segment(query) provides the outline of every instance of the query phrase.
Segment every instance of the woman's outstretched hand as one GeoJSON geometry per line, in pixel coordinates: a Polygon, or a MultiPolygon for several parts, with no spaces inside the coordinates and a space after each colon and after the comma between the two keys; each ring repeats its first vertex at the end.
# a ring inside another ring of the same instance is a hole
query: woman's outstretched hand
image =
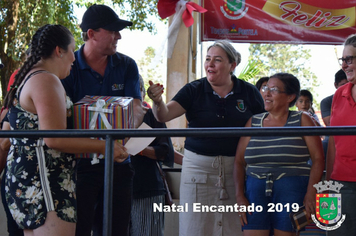
{"type": "Polygon", "coordinates": [[[162,100],[162,96],[164,89],[163,85],[162,85],[158,83],[155,84],[151,81],[149,81],[149,83],[150,87],[147,90],[147,94],[152,101],[156,104],[161,102],[162,100]]]}

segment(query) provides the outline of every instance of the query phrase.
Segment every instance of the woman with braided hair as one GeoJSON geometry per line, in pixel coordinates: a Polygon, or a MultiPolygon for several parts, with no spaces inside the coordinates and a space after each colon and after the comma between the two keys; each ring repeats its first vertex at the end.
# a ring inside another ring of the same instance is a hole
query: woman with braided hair
{"type": "MultiPolygon", "coordinates": [[[[66,153],[81,153],[86,152],[105,153],[105,141],[87,138],[25,138],[11,138],[11,145],[7,159],[7,170],[5,182],[6,200],[12,215],[19,226],[24,229],[24,235],[44,235],[48,236],[75,235],[76,219],[76,203],[74,169],[75,163],[73,156],[66,153]]],[[[6,105],[9,109],[8,118],[12,130],[58,130],[67,128],[67,111],[72,103],[66,99],[65,91],[60,80],[69,75],[72,63],[75,59],[74,55],[75,45],[74,38],[68,29],[60,25],[45,25],[37,30],[32,39],[30,56],[25,62],[16,76],[12,87],[5,99],[6,105]]],[[[114,150],[114,160],[121,163],[128,155],[124,147],[115,141],[114,150]]]]}

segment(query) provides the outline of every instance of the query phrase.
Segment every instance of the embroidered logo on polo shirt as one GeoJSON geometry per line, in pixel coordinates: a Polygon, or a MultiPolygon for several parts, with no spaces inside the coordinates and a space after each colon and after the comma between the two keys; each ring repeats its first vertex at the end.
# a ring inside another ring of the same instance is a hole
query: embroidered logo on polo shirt
{"type": "Polygon", "coordinates": [[[241,112],[245,112],[246,111],[246,107],[244,103],[244,100],[239,100],[241,99],[237,100],[237,107],[236,105],[237,110],[239,110],[241,112]]]}
{"type": "Polygon", "coordinates": [[[124,90],[124,84],[113,84],[112,87],[112,91],[115,91],[124,90]]]}

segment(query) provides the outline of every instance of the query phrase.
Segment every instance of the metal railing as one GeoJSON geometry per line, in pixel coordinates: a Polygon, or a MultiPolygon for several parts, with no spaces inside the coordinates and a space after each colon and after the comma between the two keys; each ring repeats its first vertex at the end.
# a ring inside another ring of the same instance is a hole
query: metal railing
{"type": "Polygon", "coordinates": [[[46,138],[51,137],[57,137],[61,138],[72,137],[96,137],[105,138],[106,142],[106,153],[104,185],[104,196],[103,229],[103,235],[107,236],[111,235],[112,229],[112,223],[111,219],[112,215],[112,197],[113,175],[113,168],[114,164],[113,159],[113,144],[115,139],[123,139],[129,137],[216,137],[230,137],[253,136],[308,136],[331,135],[356,135],[356,126],[339,126],[337,127],[287,127],[249,128],[200,128],[178,129],[133,129],[111,130],[48,130],[26,131],[19,130],[9,131],[0,131],[0,137],[17,138],[38,138],[42,137],[46,138]]]}

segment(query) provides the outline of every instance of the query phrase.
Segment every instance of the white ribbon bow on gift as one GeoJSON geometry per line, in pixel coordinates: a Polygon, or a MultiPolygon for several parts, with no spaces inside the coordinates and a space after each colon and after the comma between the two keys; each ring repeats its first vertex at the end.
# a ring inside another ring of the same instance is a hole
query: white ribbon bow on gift
{"type": "MultiPolygon", "coordinates": [[[[112,126],[107,119],[107,118],[105,115],[105,113],[113,113],[113,109],[109,109],[103,108],[106,104],[105,100],[99,98],[94,107],[88,107],[89,112],[90,111],[94,111],[95,112],[91,120],[90,121],[89,128],[91,129],[95,129],[96,127],[96,122],[99,116],[99,114],[104,124],[107,129],[112,129],[112,126]]],[[[94,164],[99,163],[99,159],[101,159],[103,158],[103,154],[100,154],[98,158],[96,152],[91,163],[94,164]]]]}
{"type": "Polygon", "coordinates": [[[108,122],[107,118],[105,115],[105,113],[112,113],[113,111],[113,109],[107,109],[102,107],[104,107],[106,103],[105,100],[101,99],[98,99],[97,103],[96,101],[96,106],[87,108],[90,111],[95,111],[95,112],[91,120],[89,125],[90,129],[95,129],[97,120],[99,115],[100,115],[102,120],[104,124],[107,129],[112,129],[112,125],[108,122]]]}

